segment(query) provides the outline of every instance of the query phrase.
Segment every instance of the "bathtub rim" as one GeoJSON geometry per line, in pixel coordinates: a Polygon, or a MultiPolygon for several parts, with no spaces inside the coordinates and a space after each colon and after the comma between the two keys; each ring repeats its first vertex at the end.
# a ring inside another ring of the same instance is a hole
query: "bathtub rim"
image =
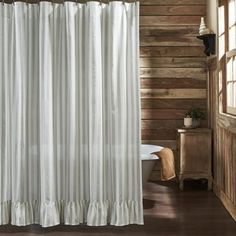
{"type": "MultiPolygon", "coordinates": [[[[140,160],[145,161],[155,161],[160,159],[157,154],[154,154],[155,151],[151,152],[148,152],[144,154],[141,154],[140,156],[140,160]],[[147,155],[147,157],[142,157],[142,155],[147,155]]],[[[157,152],[162,150],[165,147],[161,146],[152,144],[141,144],[141,149],[142,147],[142,146],[146,146],[146,147],[150,146],[150,148],[157,147],[158,151],[157,152]]]]}

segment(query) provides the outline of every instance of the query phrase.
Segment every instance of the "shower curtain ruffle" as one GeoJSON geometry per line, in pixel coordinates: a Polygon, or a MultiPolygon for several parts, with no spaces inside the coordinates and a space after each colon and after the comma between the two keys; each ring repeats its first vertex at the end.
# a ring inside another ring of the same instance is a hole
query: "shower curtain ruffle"
{"type": "Polygon", "coordinates": [[[131,224],[143,224],[143,217],[140,148],[141,141],[139,71],[139,3],[126,3],[115,1],[108,4],[92,1],[82,4],[74,2],[66,2],[62,4],[54,4],[42,0],[39,4],[28,4],[20,1],[13,4],[0,3],[0,225],[7,224],[22,226],[36,223],[46,227],[60,224],[73,225],[84,223],[91,226],[110,225],[121,226],[131,224]]]}
{"type": "Polygon", "coordinates": [[[62,223],[66,225],[77,225],[85,223],[90,226],[104,226],[108,223],[115,226],[119,226],[131,224],[143,224],[140,220],[140,210],[142,207],[142,202],[129,201],[117,202],[106,201],[102,202],[96,202],[78,201],[80,202],[63,201],[47,202],[41,203],[37,201],[27,202],[15,202],[7,201],[0,203],[0,225],[10,224],[18,226],[25,226],[33,224],[39,224],[43,227],[51,227],[62,223]]]}

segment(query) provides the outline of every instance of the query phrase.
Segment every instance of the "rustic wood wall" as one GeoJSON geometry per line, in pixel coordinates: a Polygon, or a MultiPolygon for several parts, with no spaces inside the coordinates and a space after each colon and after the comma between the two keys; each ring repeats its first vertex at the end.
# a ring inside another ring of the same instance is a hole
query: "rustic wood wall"
{"type": "MultiPolygon", "coordinates": [[[[206,12],[206,4],[205,0],[141,0],[140,5],[140,50],[141,62],[140,66],[141,80],[142,126],[142,137],[143,143],[158,144],[176,149],[176,128],[183,127],[183,119],[187,109],[194,105],[207,109],[207,81],[206,58],[203,52],[204,51],[202,42],[197,38],[200,20],[200,16],[205,16],[206,12]]],[[[159,178],[159,167],[157,166],[151,177],[154,180],[159,178]]]]}
{"type": "MultiPolygon", "coordinates": [[[[209,71],[211,110],[211,127],[213,130],[213,161],[214,187],[214,191],[221,200],[226,208],[235,220],[236,222],[236,117],[221,112],[224,110],[225,102],[225,94],[224,90],[225,88],[222,84],[222,74],[224,78],[225,70],[225,57],[219,58],[216,57],[208,60],[209,71]]],[[[209,9],[212,5],[211,0],[208,0],[208,11],[213,13],[211,15],[217,15],[217,6],[223,5],[227,3],[225,0],[221,1],[217,1],[216,8],[214,9],[209,9]]],[[[212,18],[212,22],[208,22],[213,25],[217,28],[217,19],[212,18]]],[[[225,50],[227,50],[227,32],[225,36],[226,38],[226,43],[225,50]]],[[[222,18],[218,20],[222,22],[222,18]]],[[[227,22],[225,22],[226,28],[227,26],[227,22]]],[[[218,42],[218,48],[220,45],[218,42]]],[[[217,38],[218,40],[219,34],[217,38]]]]}
{"type": "Polygon", "coordinates": [[[221,200],[226,208],[235,220],[236,222],[236,160],[236,118],[230,118],[221,114],[217,114],[216,125],[215,130],[215,136],[214,141],[215,139],[214,162],[214,191],[221,200]]]}
{"type": "Polygon", "coordinates": [[[236,206],[236,157],[236,134],[227,129],[223,126],[219,126],[218,128],[218,132],[219,142],[221,145],[219,145],[218,156],[218,163],[216,171],[218,185],[221,186],[221,191],[223,191],[232,203],[236,206]]]}
{"type": "Polygon", "coordinates": [[[211,112],[211,124],[213,131],[213,142],[214,146],[213,151],[213,159],[214,187],[214,191],[221,200],[226,208],[235,220],[236,222],[236,156],[236,117],[224,114],[219,112],[221,107],[221,94],[222,96],[221,86],[219,86],[218,70],[220,71],[217,65],[213,64],[210,68],[211,94],[212,107],[211,112]]]}

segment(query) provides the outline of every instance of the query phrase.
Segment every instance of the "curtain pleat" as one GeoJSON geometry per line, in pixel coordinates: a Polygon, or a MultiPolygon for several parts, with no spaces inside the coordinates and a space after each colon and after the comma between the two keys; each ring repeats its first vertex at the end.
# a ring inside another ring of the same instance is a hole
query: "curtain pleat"
{"type": "Polygon", "coordinates": [[[143,224],[140,148],[140,106],[139,83],[139,3],[123,3],[118,1],[105,4],[94,2],[79,4],[70,1],[63,4],[54,4],[47,2],[32,5],[17,1],[13,4],[0,4],[0,225],[11,223],[18,226],[37,224],[47,227],[59,224],[77,225],[83,223],[92,226],[100,226],[109,224],[119,226],[130,224],[143,224]]]}

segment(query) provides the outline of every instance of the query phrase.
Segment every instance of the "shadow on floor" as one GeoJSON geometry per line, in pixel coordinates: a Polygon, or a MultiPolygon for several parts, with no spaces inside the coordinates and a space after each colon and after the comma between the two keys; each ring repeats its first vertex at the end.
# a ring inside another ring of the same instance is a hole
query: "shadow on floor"
{"type": "Polygon", "coordinates": [[[148,235],[163,236],[236,236],[236,223],[230,216],[216,196],[212,192],[204,191],[203,187],[204,183],[186,183],[186,191],[180,191],[177,186],[176,182],[153,182],[146,185],[144,191],[144,213],[145,225],[141,226],[131,225],[123,227],[115,227],[111,226],[101,227],[91,227],[83,225],[77,226],[64,226],[62,225],[45,229],[37,225],[24,227],[4,226],[0,226],[0,236],[6,235],[25,236],[47,235],[48,236],[76,236],[74,235],[85,236],[93,235],[100,236],[113,236],[117,235],[128,236],[144,236],[148,235]]]}

